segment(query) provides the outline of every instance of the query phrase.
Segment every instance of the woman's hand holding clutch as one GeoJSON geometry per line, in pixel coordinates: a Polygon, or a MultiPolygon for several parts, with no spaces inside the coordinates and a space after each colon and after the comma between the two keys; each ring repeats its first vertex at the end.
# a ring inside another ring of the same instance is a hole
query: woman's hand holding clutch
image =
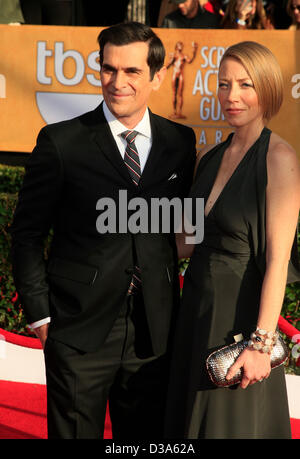
{"type": "Polygon", "coordinates": [[[268,353],[263,353],[257,350],[246,347],[235,362],[230,368],[227,374],[226,379],[231,379],[237,372],[241,368],[243,373],[241,384],[240,382],[240,387],[244,389],[253,384],[257,382],[261,382],[269,377],[271,371],[270,356],[268,353]]]}

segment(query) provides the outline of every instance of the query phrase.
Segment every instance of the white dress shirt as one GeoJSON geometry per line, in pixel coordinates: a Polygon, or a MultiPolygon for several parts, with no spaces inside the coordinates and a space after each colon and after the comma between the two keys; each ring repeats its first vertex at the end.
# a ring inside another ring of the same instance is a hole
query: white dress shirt
{"type": "MultiPolygon", "coordinates": [[[[139,154],[141,172],[143,172],[152,144],[152,139],[149,112],[147,108],[142,119],[134,128],[129,130],[134,130],[138,132],[135,142],[136,147],[139,154]]],[[[117,119],[114,116],[109,110],[105,102],[103,102],[103,107],[104,115],[108,123],[113,136],[119,149],[121,155],[124,160],[127,143],[125,139],[121,137],[121,133],[129,129],[126,127],[117,119]]]]}
{"type": "MultiPolygon", "coordinates": [[[[148,107],[141,121],[132,129],[138,132],[135,142],[136,147],[139,154],[141,172],[143,172],[152,144],[152,138],[150,120],[148,107]]],[[[127,144],[126,140],[121,136],[122,132],[128,130],[110,111],[107,106],[105,102],[103,102],[103,109],[104,115],[107,121],[115,141],[122,157],[124,160],[125,151],[127,144]]],[[[30,327],[33,329],[37,328],[51,321],[50,316],[30,324],[30,327]]]]}

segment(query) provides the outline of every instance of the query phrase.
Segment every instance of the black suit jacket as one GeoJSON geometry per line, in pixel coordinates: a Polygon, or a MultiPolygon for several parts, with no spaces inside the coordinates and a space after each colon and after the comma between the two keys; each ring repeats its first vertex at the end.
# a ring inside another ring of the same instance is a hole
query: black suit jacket
{"type": "Polygon", "coordinates": [[[102,344],[109,332],[125,299],[136,257],[141,270],[142,285],[145,309],[153,350],[156,355],[163,353],[166,349],[172,315],[178,300],[178,280],[176,248],[173,234],[132,234],[128,233],[100,234],[95,227],[99,212],[95,207],[99,198],[108,197],[118,202],[118,190],[127,190],[128,198],[141,197],[147,200],[154,197],[185,197],[191,184],[195,158],[195,136],[192,129],[150,113],[153,144],[138,187],[134,185],[114,140],[100,106],[94,110],[70,120],[46,126],[40,131],[36,145],[26,166],[26,173],[11,228],[13,272],[16,286],[29,323],[51,316],[48,336],[85,351],[94,351],[102,344]],[[54,234],[48,259],[44,259],[44,240],[52,226],[54,234]],[[172,180],[168,180],[173,174],[178,175],[172,180]]]}

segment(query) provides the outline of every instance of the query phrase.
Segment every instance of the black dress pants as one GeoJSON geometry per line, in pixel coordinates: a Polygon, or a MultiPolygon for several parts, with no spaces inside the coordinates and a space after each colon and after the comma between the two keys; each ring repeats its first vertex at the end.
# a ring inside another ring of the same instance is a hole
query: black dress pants
{"type": "Polygon", "coordinates": [[[141,315],[139,306],[144,307],[133,297],[128,297],[105,342],[98,351],[91,353],[81,352],[49,337],[46,342],[45,354],[47,389],[48,439],[90,439],[103,438],[106,409],[108,401],[114,439],[158,439],[162,437],[168,370],[168,360],[166,356],[152,357],[143,357],[147,352],[137,350],[139,340],[147,341],[147,334],[141,325],[141,315]]]}

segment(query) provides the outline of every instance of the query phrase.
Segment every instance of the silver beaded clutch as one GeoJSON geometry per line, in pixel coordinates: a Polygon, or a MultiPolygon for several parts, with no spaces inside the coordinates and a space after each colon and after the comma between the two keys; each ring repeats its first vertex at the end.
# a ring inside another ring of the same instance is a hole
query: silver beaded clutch
{"type": "MultiPolygon", "coordinates": [[[[245,340],[225,346],[211,353],[206,360],[206,365],[209,376],[211,380],[216,386],[223,387],[227,387],[239,383],[242,378],[242,370],[239,370],[233,378],[229,380],[226,380],[226,376],[228,371],[244,349],[248,346],[248,340],[245,340]]],[[[288,348],[280,335],[276,343],[273,348],[271,355],[271,369],[275,368],[281,365],[287,360],[289,353],[288,348]]]]}

